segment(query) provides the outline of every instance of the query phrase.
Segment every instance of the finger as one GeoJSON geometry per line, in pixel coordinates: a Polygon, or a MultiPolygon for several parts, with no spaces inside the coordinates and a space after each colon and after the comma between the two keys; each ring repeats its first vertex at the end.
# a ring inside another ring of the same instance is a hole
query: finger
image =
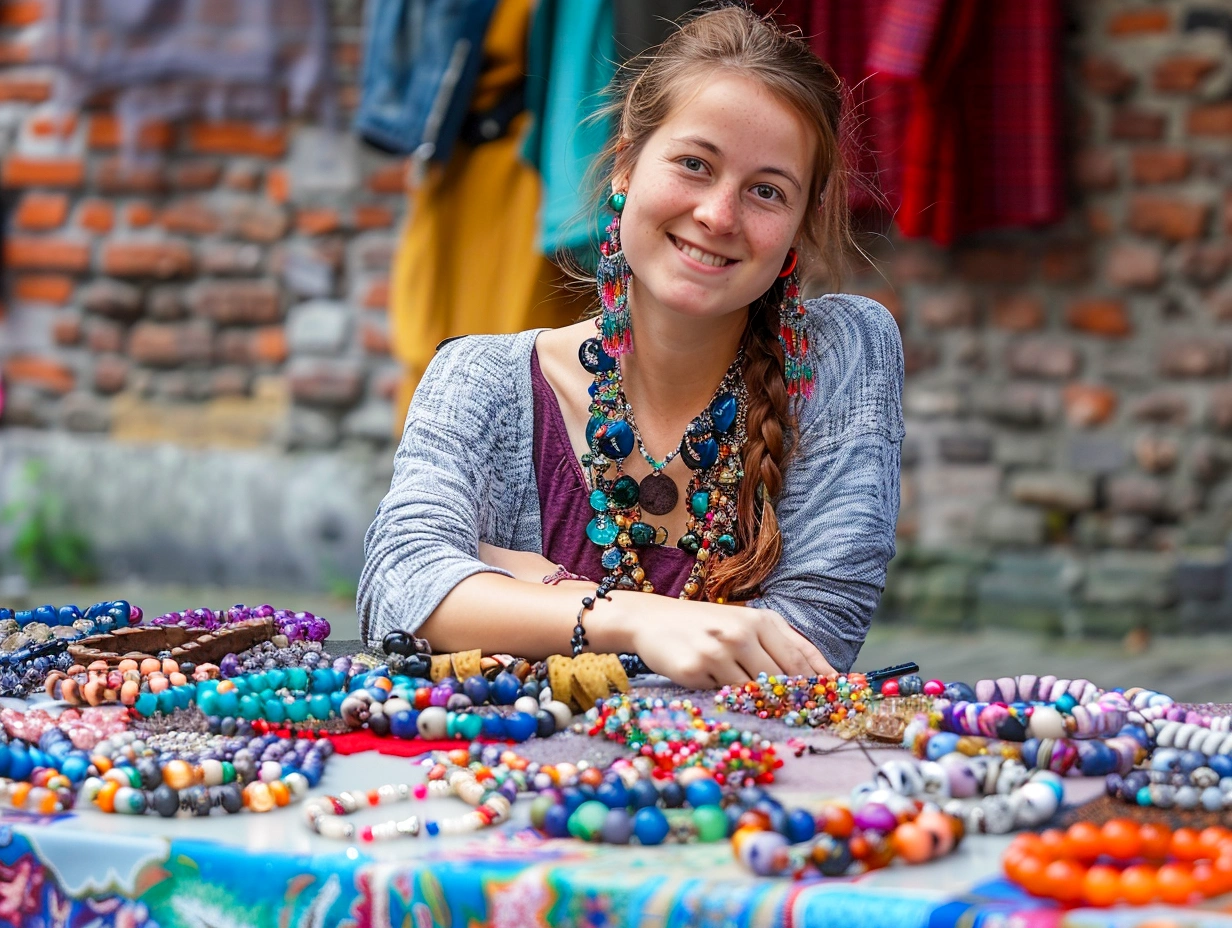
{"type": "Polygon", "coordinates": [[[717,661],[710,669],[710,673],[718,686],[739,684],[755,678],[756,674],[750,675],[747,669],[743,667],[734,659],[730,657],[726,657],[717,661]]]}
{"type": "Polygon", "coordinates": [[[807,664],[811,673],[815,675],[834,675],[836,671],[817,647],[797,629],[780,616],[776,616],[780,622],[774,623],[799,654],[803,657],[807,664]]]}
{"type": "Polygon", "coordinates": [[[812,645],[797,635],[785,623],[771,622],[765,624],[759,630],[759,638],[770,656],[789,674],[799,676],[813,675],[819,673],[810,657],[810,652],[815,652],[817,662],[825,666],[824,659],[812,645]]]}
{"type": "Polygon", "coordinates": [[[754,639],[750,644],[743,648],[736,656],[737,661],[742,669],[748,673],[747,679],[754,680],[760,672],[770,675],[780,675],[793,672],[785,668],[782,662],[775,659],[763,646],[759,639],[754,639]]]}

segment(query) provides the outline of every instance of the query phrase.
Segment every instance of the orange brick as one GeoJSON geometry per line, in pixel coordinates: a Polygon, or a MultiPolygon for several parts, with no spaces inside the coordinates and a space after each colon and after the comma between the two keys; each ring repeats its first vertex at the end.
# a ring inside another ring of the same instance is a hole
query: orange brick
{"type": "Polygon", "coordinates": [[[1167,92],[1188,92],[1196,89],[1205,78],[1218,67],[1219,62],[1211,58],[1195,56],[1176,56],[1164,60],[1158,63],[1154,71],[1154,85],[1157,90],[1167,92]]]}
{"type": "Polygon", "coordinates": [[[255,361],[273,364],[282,364],[288,357],[288,348],[285,330],[280,326],[269,326],[258,329],[254,334],[252,342],[252,350],[255,361]]]}
{"type": "Polygon", "coordinates": [[[1111,17],[1107,24],[1107,34],[1114,36],[1126,36],[1159,33],[1168,31],[1171,27],[1171,20],[1169,12],[1161,9],[1143,8],[1119,13],[1111,17]]]}
{"type": "Polygon", "coordinates": [[[372,283],[366,290],[362,299],[361,304],[364,308],[383,311],[387,309],[389,301],[389,284],[387,279],[383,278],[372,283]]]}
{"type": "Polygon", "coordinates": [[[370,323],[363,326],[361,334],[362,343],[365,351],[370,354],[383,355],[389,355],[391,350],[388,332],[382,327],[370,323]]]}
{"type": "Polygon", "coordinates": [[[1182,149],[1135,149],[1131,154],[1131,168],[1133,179],[1139,184],[1153,184],[1173,182],[1184,179],[1189,173],[1191,165],[1189,153],[1182,149]]]}
{"type": "Polygon", "coordinates": [[[33,385],[54,393],[63,394],[72,390],[75,382],[75,376],[72,370],[64,365],[51,359],[29,355],[19,355],[7,359],[3,366],[4,375],[10,383],[23,383],[33,385]]]}
{"type": "Polygon", "coordinates": [[[0,102],[11,102],[42,103],[51,97],[51,82],[46,79],[17,76],[0,76],[0,102]]]}
{"type": "Polygon", "coordinates": [[[285,154],[287,142],[285,128],[268,129],[251,123],[232,121],[194,123],[188,130],[188,144],[195,152],[240,155],[252,155],[276,158],[285,154]]]}
{"type": "Polygon", "coordinates": [[[337,231],[341,226],[341,221],[337,210],[320,208],[322,209],[301,209],[298,213],[296,219],[296,227],[299,232],[306,235],[319,235],[337,231]]]}
{"type": "Polygon", "coordinates": [[[1089,298],[1076,301],[1069,306],[1067,313],[1068,324],[1074,329],[1092,334],[1113,337],[1123,337],[1131,334],[1132,326],[1124,303],[1119,300],[1099,298],[1089,298]]]}
{"type": "Polygon", "coordinates": [[[44,114],[31,119],[28,125],[30,133],[35,137],[44,138],[67,138],[76,130],[77,118],[75,114],[50,115],[44,114]]]}
{"type": "Polygon", "coordinates": [[[63,304],[68,302],[74,289],[74,281],[69,276],[45,274],[41,275],[22,275],[17,278],[14,285],[14,294],[17,299],[24,301],[63,304]]]}
{"type": "Polygon", "coordinates": [[[17,41],[2,41],[0,45],[0,66],[8,66],[24,64],[30,59],[30,47],[28,43],[17,41]]]}
{"type": "Polygon", "coordinates": [[[9,27],[20,27],[35,24],[42,18],[43,8],[41,0],[6,0],[6,2],[0,2],[0,26],[9,27]]]}
{"type": "Polygon", "coordinates": [[[379,228],[388,228],[392,226],[395,218],[392,210],[382,206],[368,205],[368,206],[355,206],[353,223],[357,230],[365,230],[379,228]]]}
{"type": "Polygon", "coordinates": [[[1111,389],[1099,386],[1080,384],[1072,384],[1063,391],[1063,399],[1067,419],[1071,425],[1084,428],[1101,424],[1111,417],[1117,407],[1117,394],[1111,389]]]}
{"type": "Polygon", "coordinates": [[[68,212],[68,197],[62,194],[36,193],[32,192],[24,195],[15,217],[16,226],[21,229],[32,231],[43,231],[58,228],[63,224],[68,212]]]}
{"type": "Polygon", "coordinates": [[[1188,131],[1190,135],[1207,136],[1217,136],[1232,135],[1232,103],[1216,103],[1197,107],[1190,111],[1188,119],[1188,131]]]}
{"type": "Polygon", "coordinates": [[[275,203],[282,204],[286,203],[289,198],[289,177],[284,168],[274,168],[267,172],[266,181],[266,197],[275,203]]]}
{"type": "Polygon", "coordinates": [[[80,186],[84,178],[84,162],[80,159],[41,159],[16,156],[4,158],[3,168],[0,172],[0,184],[6,187],[39,186],[72,187],[80,186]]]}
{"type": "Polygon", "coordinates": [[[406,188],[407,162],[399,162],[375,170],[368,177],[366,182],[369,190],[376,193],[389,194],[405,192],[406,188]]]}
{"type": "MultiPolygon", "coordinates": [[[[110,149],[118,147],[121,143],[122,133],[120,120],[110,113],[99,113],[91,116],[87,137],[89,145],[94,148],[110,149]]],[[[152,121],[142,125],[138,132],[137,148],[163,150],[169,149],[175,140],[172,125],[161,121],[152,121]]]]}
{"type": "Polygon", "coordinates": [[[78,213],[78,222],[80,226],[101,235],[109,233],[114,226],[114,208],[110,202],[100,199],[91,199],[83,203],[78,213]]]}
{"type": "Polygon", "coordinates": [[[8,267],[19,270],[47,270],[80,273],[88,270],[90,262],[90,250],[87,244],[61,239],[25,237],[12,237],[5,242],[5,262],[8,267]]]}
{"type": "Polygon", "coordinates": [[[133,228],[143,228],[152,224],[156,215],[151,204],[145,201],[138,201],[129,205],[126,212],[126,223],[133,228]]]}
{"type": "Polygon", "coordinates": [[[106,243],[102,251],[102,266],[104,273],[119,277],[153,278],[164,279],[191,274],[194,267],[194,257],[191,248],[183,241],[119,241],[113,240],[106,243]]]}

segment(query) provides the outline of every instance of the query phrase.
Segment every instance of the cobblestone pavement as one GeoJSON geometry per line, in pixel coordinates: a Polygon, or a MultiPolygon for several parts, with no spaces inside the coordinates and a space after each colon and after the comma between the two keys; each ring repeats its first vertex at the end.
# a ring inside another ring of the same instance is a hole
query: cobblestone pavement
{"type": "MultiPolygon", "coordinates": [[[[985,630],[975,633],[938,632],[899,622],[874,625],[857,663],[857,669],[869,670],[908,660],[917,661],[924,676],[972,681],[984,677],[1029,673],[1088,678],[1100,686],[1151,686],[1184,701],[1232,702],[1232,637],[1223,635],[1157,637],[1131,650],[1118,641],[1048,637],[1008,631],[985,630]]],[[[191,607],[270,602],[277,606],[313,612],[330,620],[333,640],[357,639],[358,631],[353,601],[323,594],[262,589],[178,587],[117,583],[87,587],[35,589],[28,597],[30,604],[75,602],[80,605],[121,596],[142,607],[149,616],[191,607]]]]}

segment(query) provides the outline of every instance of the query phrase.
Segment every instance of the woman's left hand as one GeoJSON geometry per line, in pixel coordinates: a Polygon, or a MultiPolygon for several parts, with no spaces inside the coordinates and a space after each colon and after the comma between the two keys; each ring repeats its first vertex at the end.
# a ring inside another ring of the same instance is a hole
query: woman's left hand
{"type": "Polygon", "coordinates": [[[508,571],[516,579],[533,583],[542,583],[545,576],[553,574],[558,566],[541,555],[533,552],[519,552],[501,548],[479,542],[479,559],[485,564],[508,571]]]}

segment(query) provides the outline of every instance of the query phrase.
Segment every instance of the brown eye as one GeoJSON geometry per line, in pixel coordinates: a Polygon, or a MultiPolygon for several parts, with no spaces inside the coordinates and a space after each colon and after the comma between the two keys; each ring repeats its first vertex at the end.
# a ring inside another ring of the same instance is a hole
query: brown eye
{"type": "Polygon", "coordinates": [[[760,198],[769,200],[779,196],[779,191],[771,185],[767,184],[759,184],[754,188],[756,195],[760,198]]]}

